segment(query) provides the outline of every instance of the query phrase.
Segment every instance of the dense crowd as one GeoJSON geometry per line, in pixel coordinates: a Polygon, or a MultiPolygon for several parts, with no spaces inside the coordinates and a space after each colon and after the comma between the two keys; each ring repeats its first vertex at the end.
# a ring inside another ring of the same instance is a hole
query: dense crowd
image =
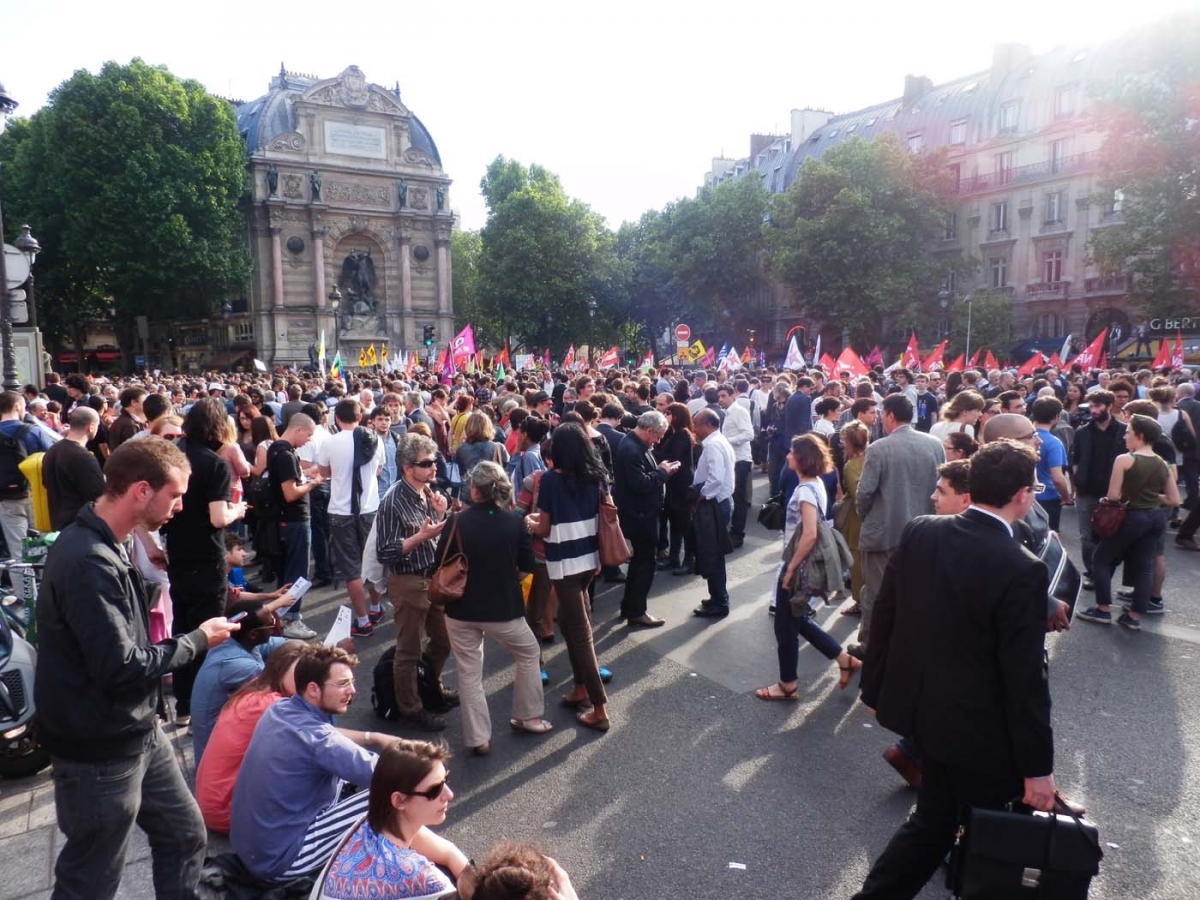
{"type": "MultiPolygon", "coordinates": [[[[562,636],[574,684],[562,699],[582,728],[613,728],[605,686],[612,678],[592,640],[592,603],[598,581],[623,583],[620,616],[629,629],[663,627],[649,602],[656,577],[704,578],[708,593],[693,615],[717,621],[730,613],[725,559],[745,544],[756,472],[770,487],[758,521],[780,533],[780,562],[766,611],[773,615],[779,679],[755,693],[763,701],[796,701],[801,637],[835,665],[844,689],[861,669],[863,701],[901,738],[883,756],[919,793],[918,810],[877,863],[861,896],[915,896],[951,846],[958,804],[994,802],[1003,789],[1042,810],[1055,803],[1043,634],[1068,628],[1071,606],[1048,563],[1064,505],[1077,508],[1085,588],[1096,597],[1076,618],[1138,630],[1142,616],[1162,614],[1170,529],[1178,550],[1196,551],[1199,404],[1191,373],[1062,371],[921,373],[878,367],[865,376],[815,370],[536,372],[409,379],[366,371],[344,383],[304,371],[94,379],[75,374],[0,396],[0,475],[39,451],[56,539],[39,599],[38,730],[53,757],[58,822],[67,839],[57,863],[55,897],[112,896],[135,821],[151,834],[158,896],[194,896],[209,829],[231,835],[225,878],[261,888],[317,884],[320,897],[433,897],[452,890],[474,897],[574,897],[566,872],[528,847],[501,846],[479,865],[430,829],[444,821],[451,798],[446,745],[336,727],[356,692],[354,643],[375,640],[389,608],[397,629],[383,711],[402,727],[435,734],[457,708],[468,754],[488,754],[493,730],[483,683],[483,649],[488,636],[513,658],[512,730],[548,734],[541,646],[562,636]],[[312,586],[343,585],[352,614],[350,641],[319,647],[302,613],[310,577],[312,586]],[[191,727],[197,771],[193,797],[163,735],[168,679],[176,726],[191,727]],[[856,642],[843,648],[812,615],[830,602],[860,620],[856,642]],[[929,603],[958,592],[1013,615],[961,618],[929,603]],[[1117,527],[1096,535],[1093,510],[1120,509],[1117,527]],[[1020,708],[992,708],[1014,689],[1026,699],[1020,708]],[[442,683],[443,666],[454,657],[457,691],[442,683]],[[1114,571],[1122,562],[1125,590],[1113,594],[1114,571]],[[962,691],[979,691],[968,715],[962,691]],[[945,548],[962,546],[950,569],[945,548]]],[[[0,497],[0,524],[11,555],[32,524],[30,490],[18,471],[0,497]]]]}

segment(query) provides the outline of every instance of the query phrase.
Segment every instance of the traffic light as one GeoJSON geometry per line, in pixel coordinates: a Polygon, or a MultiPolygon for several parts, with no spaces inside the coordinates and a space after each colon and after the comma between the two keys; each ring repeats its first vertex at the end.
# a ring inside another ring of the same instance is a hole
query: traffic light
{"type": "Polygon", "coordinates": [[[435,340],[435,327],[431,324],[425,324],[423,327],[423,340],[426,348],[432,348],[435,340]]]}

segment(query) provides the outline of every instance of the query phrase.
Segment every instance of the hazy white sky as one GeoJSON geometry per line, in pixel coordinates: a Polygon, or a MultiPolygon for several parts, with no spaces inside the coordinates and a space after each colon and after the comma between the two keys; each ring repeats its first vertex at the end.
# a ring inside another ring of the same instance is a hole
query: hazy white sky
{"type": "Polygon", "coordinates": [[[906,73],[929,75],[936,83],[987,68],[996,42],[1021,41],[1040,53],[1057,45],[1099,42],[1179,9],[1200,7],[1200,0],[1015,0],[998,4],[865,0],[830,4],[802,3],[569,2],[492,2],[258,3],[215,0],[199,3],[129,0],[45,0],[7,4],[0,20],[0,79],[26,116],[46,102],[47,93],[81,67],[95,72],[106,59],[126,62],[136,56],[203,83],[214,93],[248,100],[263,94],[282,60],[290,70],[330,77],[356,63],[371,81],[387,86],[399,81],[403,99],[432,132],[453,185],[450,202],[468,229],[483,226],[486,212],[477,187],[488,162],[498,154],[543,165],[559,174],[568,192],[590,204],[614,226],[695,190],[714,155],[746,156],[751,132],[784,131],[792,107],[813,106],[844,112],[900,95],[906,73]]]}

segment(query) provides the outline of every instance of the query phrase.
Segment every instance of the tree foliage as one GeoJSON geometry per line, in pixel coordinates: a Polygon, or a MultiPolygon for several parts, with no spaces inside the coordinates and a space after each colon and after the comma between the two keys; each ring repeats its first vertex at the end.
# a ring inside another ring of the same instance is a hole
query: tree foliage
{"type": "Polygon", "coordinates": [[[1145,304],[1150,314],[1177,313],[1200,304],[1196,294],[1200,291],[1200,50],[1200,17],[1193,13],[1177,16],[1142,37],[1124,77],[1100,100],[1098,117],[1107,132],[1101,155],[1105,190],[1096,202],[1110,205],[1116,190],[1121,191],[1120,221],[1112,227],[1095,231],[1089,247],[1094,261],[1104,270],[1132,276],[1132,296],[1145,304]]]}
{"type": "Polygon", "coordinates": [[[876,343],[898,326],[906,330],[931,321],[938,315],[937,294],[949,268],[966,272],[973,262],[965,257],[934,257],[927,249],[940,239],[954,190],[941,153],[912,154],[891,134],[873,140],[853,139],[805,161],[791,188],[773,199],[767,235],[772,270],[795,291],[806,314],[819,321],[848,329],[852,341],[864,347],[876,343]]]}
{"type": "Polygon", "coordinates": [[[178,79],[166,70],[135,59],[125,66],[109,61],[96,75],[81,70],[52,92],[48,104],[25,123],[16,123],[0,136],[0,160],[7,161],[5,196],[12,222],[29,221],[46,249],[37,266],[39,302],[47,329],[61,337],[112,309],[119,332],[132,333],[134,317],[207,316],[216,310],[228,290],[249,278],[250,265],[243,241],[244,221],[237,207],[245,181],[245,152],[230,104],[208,94],[198,82],[178,79]]]}
{"type": "Polygon", "coordinates": [[[969,315],[966,300],[957,300],[957,306],[952,312],[952,321],[946,357],[948,363],[954,355],[968,350],[968,326],[970,354],[974,354],[976,349],[991,350],[1000,360],[1004,359],[1012,345],[1012,298],[1004,291],[976,290],[971,296],[969,315]]]}

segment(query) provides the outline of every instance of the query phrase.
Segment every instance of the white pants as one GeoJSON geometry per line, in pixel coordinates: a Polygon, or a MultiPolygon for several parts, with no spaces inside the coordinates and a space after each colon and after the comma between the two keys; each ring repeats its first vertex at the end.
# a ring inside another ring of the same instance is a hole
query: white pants
{"type": "Polygon", "coordinates": [[[0,500],[0,528],[3,532],[5,542],[8,548],[8,556],[19,561],[22,557],[22,541],[26,536],[32,524],[32,501],[29,497],[24,499],[0,500]]]}
{"type": "Polygon", "coordinates": [[[490,741],[492,732],[489,712],[482,682],[484,637],[489,635],[514,657],[516,667],[514,681],[513,718],[525,720],[541,718],[544,712],[544,697],[539,664],[539,643],[524,618],[501,622],[476,622],[457,620],[447,616],[445,622],[458,673],[458,684],[464,739],[467,747],[476,747],[490,741]]]}

